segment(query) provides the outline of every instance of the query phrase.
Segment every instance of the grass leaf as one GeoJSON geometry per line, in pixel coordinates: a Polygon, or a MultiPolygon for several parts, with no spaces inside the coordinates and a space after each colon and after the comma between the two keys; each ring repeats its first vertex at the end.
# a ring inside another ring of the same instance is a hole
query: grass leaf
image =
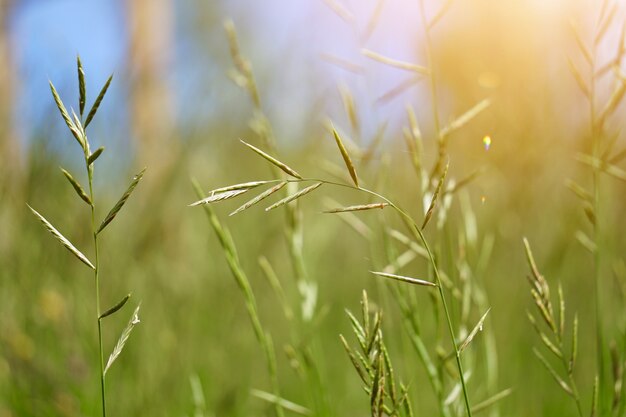
{"type": "Polygon", "coordinates": [[[571,354],[568,367],[568,373],[572,373],[576,364],[577,355],[578,351],[578,315],[576,314],[573,321],[571,349],[571,354]]]}
{"type": "Polygon", "coordinates": [[[146,169],[145,167],[143,170],[134,177],[131,183],[126,191],[110,211],[102,222],[96,233],[99,233],[113,220],[124,205],[139,182],[143,176],[146,169]]]}
{"type": "Polygon", "coordinates": [[[255,188],[261,185],[265,185],[274,181],[250,181],[252,182],[241,183],[223,187],[219,188],[209,191],[210,195],[223,192],[237,190],[247,190],[255,188]]]}
{"type": "Polygon", "coordinates": [[[125,327],[108,360],[104,370],[104,374],[105,374],[121,353],[132,331],[137,324],[140,323],[139,315],[138,315],[141,304],[139,304],[134,311],[126,327],[125,327]]]}
{"type": "Polygon", "coordinates": [[[299,179],[303,177],[294,170],[282,162],[256,147],[240,139],[241,143],[242,143],[259,155],[271,163],[276,166],[289,175],[299,179]]]}
{"type": "Polygon", "coordinates": [[[382,203],[375,203],[362,205],[358,205],[343,207],[335,208],[328,210],[323,211],[323,213],[339,213],[357,211],[361,211],[375,209],[382,209],[390,204],[384,202],[382,203]]]}
{"type": "Polygon", "coordinates": [[[441,132],[441,136],[444,137],[459,129],[469,122],[477,116],[483,111],[490,106],[492,100],[484,99],[478,103],[470,109],[454,120],[450,124],[443,128],[441,132]]]}
{"type": "Polygon", "coordinates": [[[573,396],[573,392],[570,386],[560,377],[556,371],[545,358],[537,349],[533,348],[533,352],[558,384],[568,395],[573,396]]]}
{"type": "Polygon", "coordinates": [[[485,400],[479,403],[472,407],[472,413],[474,414],[479,412],[485,409],[499,401],[509,396],[513,392],[513,388],[508,388],[499,392],[485,400]]]}
{"type": "Polygon", "coordinates": [[[82,138],[79,130],[72,120],[71,120],[70,116],[53,84],[50,80],[49,85],[54,99],[58,109],[67,126],[81,147],[81,148],[85,149],[85,145],[82,138]]]}
{"type": "Polygon", "coordinates": [[[61,170],[64,175],[70,183],[76,192],[79,197],[89,205],[92,206],[93,204],[90,198],[79,183],[73,177],[68,171],[62,168],[61,169],[61,170]]]}
{"type": "Polygon", "coordinates": [[[372,274],[384,277],[417,285],[436,287],[438,285],[432,282],[415,278],[399,275],[383,272],[370,271],[372,274]]]}
{"type": "Polygon", "coordinates": [[[593,197],[590,193],[577,183],[570,179],[566,179],[565,186],[573,192],[577,196],[585,202],[589,202],[593,201],[593,197]]]}
{"type": "Polygon", "coordinates": [[[359,187],[357,173],[354,165],[336,129],[333,127],[332,131],[337,145],[339,149],[346,166],[352,179],[354,183],[357,188],[359,187]]]}
{"type": "Polygon", "coordinates": [[[364,369],[361,366],[359,361],[355,354],[350,347],[342,334],[339,335],[339,336],[344,347],[345,351],[346,351],[353,366],[364,384],[368,384],[368,379],[369,379],[368,375],[364,369]]]}
{"type": "Polygon", "coordinates": [[[313,191],[322,185],[322,183],[316,183],[303,189],[287,197],[280,200],[274,204],[266,208],[265,211],[269,211],[279,207],[297,199],[313,191]]]}
{"type": "Polygon", "coordinates": [[[614,19],[617,9],[617,4],[613,3],[608,15],[604,18],[599,28],[595,37],[594,42],[596,46],[600,44],[612,22],[614,19]]]}
{"type": "Polygon", "coordinates": [[[113,76],[112,74],[107,80],[104,85],[100,92],[91,108],[87,117],[84,124],[85,130],[95,115],[108,89],[112,80],[113,76]]]}
{"type": "Polygon", "coordinates": [[[102,319],[113,314],[118,311],[124,306],[131,296],[131,294],[127,294],[122,300],[112,307],[107,310],[99,316],[99,319],[102,319]]]}
{"type": "Polygon", "coordinates": [[[599,390],[599,378],[596,374],[594,381],[593,389],[592,400],[591,410],[590,417],[596,417],[597,415],[597,409],[599,390]]]}
{"type": "Polygon", "coordinates": [[[361,53],[365,56],[371,59],[392,67],[425,75],[429,74],[428,68],[415,64],[407,62],[394,59],[384,56],[380,54],[367,49],[361,49],[361,53]]]}
{"type": "Polygon", "coordinates": [[[81,60],[79,55],[77,55],[77,70],[78,74],[79,96],[79,107],[80,115],[82,116],[84,111],[86,99],[86,89],[85,76],[81,60]]]}
{"type": "Polygon", "coordinates": [[[312,411],[302,406],[270,393],[255,389],[253,389],[249,392],[255,397],[279,406],[285,409],[293,412],[297,414],[308,416],[313,415],[312,411]]]}
{"type": "Polygon", "coordinates": [[[589,88],[581,73],[569,57],[567,59],[569,69],[573,76],[578,86],[587,98],[591,97],[590,89],[589,88]]]}
{"type": "Polygon", "coordinates": [[[58,241],[78,258],[82,262],[86,265],[95,270],[94,266],[85,255],[84,255],[66,238],[55,228],[40,214],[34,209],[28,205],[29,208],[33,213],[41,222],[46,228],[58,241]]]}
{"type": "Polygon", "coordinates": [[[100,147],[90,155],[89,156],[87,161],[88,165],[92,165],[98,158],[101,155],[105,148],[103,145],[102,147],[100,147]]]}
{"type": "Polygon", "coordinates": [[[443,173],[439,180],[438,184],[436,188],[427,211],[423,222],[421,228],[423,231],[426,226],[431,218],[437,203],[439,195],[446,177],[449,167],[449,163],[447,163],[443,173]]]}
{"type": "Polygon", "coordinates": [[[626,181],[626,172],[620,168],[614,165],[608,163],[602,160],[586,154],[579,154],[576,156],[576,160],[587,165],[591,166],[592,168],[600,170],[613,177],[622,181],[626,181]]]}
{"type": "Polygon", "coordinates": [[[459,347],[458,351],[459,353],[463,352],[472,341],[476,335],[479,331],[482,331],[484,322],[487,316],[490,311],[490,309],[488,309],[483,315],[475,326],[470,333],[459,347]]]}
{"type": "Polygon", "coordinates": [[[283,188],[287,183],[286,181],[279,183],[260,194],[245,203],[234,211],[229,214],[229,216],[232,216],[251,207],[283,188]]]}
{"type": "Polygon", "coordinates": [[[199,205],[212,203],[229,199],[236,197],[248,191],[248,189],[236,189],[232,190],[218,193],[212,193],[207,197],[201,200],[195,202],[188,205],[190,207],[198,206],[199,205]]]}
{"type": "Polygon", "coordinates": [[[589,65],[593,67],[593,58],[591,53],[588,48],[583,41],[574,22],[570,20],[570,27],[574,35],[575,40],[580,51],[589,65]]]}

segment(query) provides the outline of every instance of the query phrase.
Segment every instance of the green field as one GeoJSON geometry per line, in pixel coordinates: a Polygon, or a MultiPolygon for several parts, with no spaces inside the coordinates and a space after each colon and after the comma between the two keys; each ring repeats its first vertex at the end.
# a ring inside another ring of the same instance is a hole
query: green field
{"type": "MultiPolygon", "coordinates": [[[[626,388],[623,383],[626,362],[625,153],[622,126],[626,73],[619,68],[625,51],[620,7],[599,1],[573,24],[547,40],[548,21],[502,20],[491,37],[467,27],[489,9],[484,4],[465,20],[455,10],[458,2],[443,2],[441,20],[450,19],[446,31],[438,31],[439,15],[431,13],[415,24],[427,31],[418,44],[420,63],[398,60],[374,49],[355,50],[371,66],[385,72],[402,71],[420,81],[409,94],[399,127],[384,120],[372,128],[371,114],[386,111],[347,82],[323,99],[328,108],[302,102],[310,123],[282,138],[272,119],[279,111],[268,104],[284,68],[278,61],[259,75],[251,56],[259,56],[249,33],[227,19],[220,34],[223,76],[218,90],[231,89],[227,100],[236,100],[237,115],[226,120],[211,119],[199,128],[177,123],[168,140],[131,144],[118,137],[107,141],[107,123],[95,123],[114,103],[89,76],[90,62],[79,63],[70,88],[40,92],[40,99],[49,103],[49,131],[44,127],[24,146],[20,164],[5,153],[0,163],[0,416],[102,416],[104,397],[108,416],[467,416],[626,416],[626,388]],[[263,199],[228,215],[268,189],[263,199]],[[558,59],[543,57],[550,50],[558,59]]],[[[328,8],[338,14],[337,27],[348,23],[342,9],[328,8]]],[[[376,31],[376,15],[366,20],[365,31],[376,31]]]]}

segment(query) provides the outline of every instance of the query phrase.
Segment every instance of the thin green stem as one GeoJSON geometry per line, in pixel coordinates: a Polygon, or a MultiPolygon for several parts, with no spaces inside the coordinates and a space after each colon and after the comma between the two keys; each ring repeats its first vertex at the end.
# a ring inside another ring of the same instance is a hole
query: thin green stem
{"type": "Polygon", "coordinates": [[[464,398],[465,405],[468,417],[472,416],[470,403],[465,382],[463,368],[460,358],[460,354],[456,340],[453,326],[438,268],[436,261],[428,243],[419,226],[416,224],[411,216],[392,201],[374,191],[365,188],[337,182],[311,178],[306,178],[302,179],[290,179],[289,182],[308,182],[313,181],[360,191],[371,195],[380,198],[396,211],[399,215],[411,225],[411,231],[421,242],[427,252],[429,260],[433,269],[440,297],[444,310],[450,337],[454,350],[464,398]]]}
{"type": "MultiPolygon", "coordinates": [[[[428,257],[433,269],[435,276],[440,298],[444,309],[447,324],[453,346],[467,413],[468,417],[471,417],[471,411],[460,355],[450,314],[436,261],[430,248],[421,230],[411,217],[396,206],[390,203],[394,208],[412,224],[412,229],[417,235],[428,253],[428,257]]],[[[421,19],[424,30],[426,51],[430,85],[435,130],[439,149],[439,156],[434,170],[431,175],[436,175],[441,166],[446,150],[446,145],[441,133],[441,126],[438,105],[438,95],[436,77],[436,73],[434,69],[434,62],[432,54],[432,43],[430,31],[430,26],[426,16],[424,0],[419,1],[421,19]]]]}
{"type": "MultiPolygon", "coordinates": [[[[580,396],[574,376],[572,371],[567,360],[564,355],[561,355],[560,358],[563,366],[568,376],[568,380],[577,409],[579,417],[583,417],[582,405],[581,404],[580,396]]],[[[564,346],[563,341],[561,337],[557,331],[556,336],[560,352],[564,352],[564,346]]]]}
{"type": "Polygon", "coordinates": [[[88,164],[86,156],[85,162],[88,175],[89,188],[91,203],[91,224],[93,236],[95,255],[95,268],[94,272],[95,282],[96,312],[96,316],[98,328],[99,358],[100,377],[101,389],[102,416],[106,417],[106,391],[104,367],[103,345],[102,334],[102,325],[100,317],[101,312],[100,303],[99,278],[99,251],[98,236],[95,219],[95,210],[93,184],[93,167],[88,164]]]}

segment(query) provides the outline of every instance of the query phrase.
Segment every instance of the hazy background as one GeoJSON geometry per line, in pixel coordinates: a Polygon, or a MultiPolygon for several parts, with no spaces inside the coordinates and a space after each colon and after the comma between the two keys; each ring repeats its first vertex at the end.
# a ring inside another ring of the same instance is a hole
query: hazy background
{"type": "MultiPolygon", "coordinates": [[[[407,103],[415,108],[425,142],[425,159],[429,165],[435,160],[433,113],[428,84],[425,80],[387,94],[413,76],[362,56],[362,47],[404,61],[427,65],[418,1],[384,0],[376,18],[377,0],[338,0],[353,18],[346,22],[323,1],[164,0],[106,1],[0,0],[0,417],[97,415],[98,382],[92,365],[97,354],[91,275],[48,236],[27,210],[26,203],[36,207],[79,247],[89,248],[88,213],[59,174],[59,164],[82,176],[79,151],[57,112],[47,84],[51,79],[68,107],[77,108],[76,55],[80,54],[86,73],[89,104],[111,72],[114,81],[91,127],[90,141],[107,148],[98,165],[95,184],[104,210],[118,198],[132,174],[147,165],[146,178],[103,239],[102,297],[110,304],[128,291],[142,301],[142,321],[108,379],[111,415],[185,416],[195,410],[189,378],[197,376],[202,383],[210,415],[244,416],[269,414],[267,405],[247,395],[251,387],[267,388],[267,378],[242,301],[202,211],[185,206],[196,199],[188,179],[195,176],[206,189],[268,177],[266,163],[243,150],[237,139],[257,140],[249,124],[253,111],[248,96],[227,77],[232,65],[223,21],[232,18],[238,32],[242,54],[251,61],[265,112],[272,125],[282,157],[311,176],[324,176],[322,161],[341,162],[323,122],[329,118],[356,141],[367,145],[381,131],[384,139],[362,174],[372,185],[384,176],[388,194],[417,214],[420,197],[402,137],[407,103]],[[360,130],[352,129],[342,105],[339,85],[353,93],[360,130]]],[[[571,404],[531,353],[537,339],[524,315],[531,307],[521,241],[527,235],[549,282],[563,282],[571,314],[578,310],[582,334],[593,334],[592,299],[592,258],[573,237],[578,229],[589,231],[580,203],[562,184],[569,177],[589,186],[591,173],[573,160],[577,152],[589,151],[589,114],[587,105],[568,69],[567,57],[584,69],[570,26],[573,22],[585,40],[591,39],[601,1],[563,0],[457,0],[432,32],[434,66],[439,86],[439,113],[445,123],[487,97],[493,104],[450,141],[450,176],[458,180],[479,169],[485,172],[463,191],[475,214],[479,239],[493,239],[494,249],[483,277],[492,311],[486,331],[493,332],[498,348],[498,386],[516,389],[501,405],[501,415],[569,415],[571,404]],[[485,134],[493,139],[489,151],[482,145],[485,134]]],[[[304,205],[304,251],[308,276],[319,285],[318,305],[328,307],[329,314],[314,331],[321,375],[337,415],[366,415],[369,406],[336,335],[349,332],[343,308],[357,309],[362,288],[378,291],[367,271],[376,263],[365,243],[337,219],[319,215],[323,205],[313,196],[304,205]]],[[[270,287],[262,279],[255,259],[262,254],[271,259],[288,294],[296,294],[283,237],[283,215],[267,215],[258,209],[230,219],[226,216],[233,203],[217,211],[231,229],[261,306],[262,318],[282,346],[289,334],[270,287]]],[[[608,179],[602,187],[604,242],[607,259],[620,258],[624,248],[624,186],[608,179]]],[[[594,359],[592,338],[581,338],[580,386],[589,401],[594,359]]],[[[601,64],[615,55],[625,11],[622,3],[597,56],[601,64]]],[[[309,405],[279,348],[279,372],[287,398],[309,405]]],[[[414,376],[415,397],[432,402],[415,359],[406,359],[402,372],[414,376]]],[[[619,293],[609,260],[604,267],[607,312],[614,312],[619,293]]],[[[124,313],[106,325],[105,344],[111,347],[128,317],[124,313]]],[[[621,107],[607,125],[622,148],[621,107]]],[[[606,101],[615,84],[607,76],[597,89],[598,105],[606,101]]],[[[607,325],[608,335],[618,334],[625,321],[620,312],[607,325]]],[[[427,0],[427,15],[434,16],[444,2],[427,0]]],[[[375,230],[377,217],[364,218],[375,230]]]]}

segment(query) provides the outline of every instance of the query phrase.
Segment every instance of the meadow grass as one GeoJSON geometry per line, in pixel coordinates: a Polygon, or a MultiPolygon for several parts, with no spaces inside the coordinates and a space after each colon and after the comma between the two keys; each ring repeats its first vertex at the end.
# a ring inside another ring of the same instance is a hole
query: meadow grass
{"type": "MultiPolygon", "coordinates": [[[[618,252],[607,243],[620,230],[611,226],[612,217],[619,213],[619,197],[607,179],[626,180],[626,173],[618,166],[626,153],[617,149],[619,136],[610,129],[626,90],[625,78],[618,67],[624,53],[624,31],[611,62],[599,63],[597,55],[618,12],[607,0],[602,3],[594,32],[587,41],[574,25],[572,39],[581,55],[569,61],[573,77],[589,106],[588,135],[576,161],[585,169],[573,171],[566,183],[583,205],[539,202],[526,220],[532,239],[500,237],[505,212],[489,216],[468,190],[483,180],[483,170],[454,155],[454,137],[464,135],[492,109],[493,98],[483,96],[456,115],[445,115],[435,48],[436,29],[454,3],[448,0],[428,19],[423,0],[420,4],[426,63],[404,62],[367,48],[366,42],[376,30],[384,1],[378,1],[363,30],[356,33],[358,53],[387,68],[410,73],[410,81],[382,96],[386,100],[419,81],[428,82],[429,108],[407,107],[401,145],[389,143],[383,123],[372,138],[365,138],[362,107],[345,84],[338,87],[343,113],[325,121],[323,140],[295,153],[279,147],[263,93],[230,20],[224,24],[233,67],[228,75],[246,95],[252,112],[244,139],[211,153],[201,146],[181,157],[155,195],[134,197],[142,202],[142,215],[125,224],[127,234],[111,233],[111,245],[102,245],[101,233],[113,223],[145,173],[135,175],[127,189],[108,212],[97,213],[95,187],[94,167],[102,161],[104,146],[92,151],[86,133],[112,81],[109,77],[90,111],[86,106],[86,82],[82,64],[78,60],[78,115],[68,109],[51,83],[53,98],[68,129],[82,150],[88,187],[68,169],[62,168],[63,190],[48,175],[55,159],[43,155],[26,194],[37,219],[80,263],[94,271],[94,303],[83,303],[86,294],[72,276],[85,272],[49,255],[48,241],[36,239],[18,213],[1,214],[24,226],[15,236],[16,252],[3,251],[1,310],[10,313],[0,327],[0,415],[93,415],[96,402],[103,415],[277,415],[466,416],[537,415],[622,416],[626,410],[624,316],[626,268],[618,252]],[[111,340],[104,328],[130,300],[129,286],[143,295],[118,338],[111,340]],[[563,217],[564,236],[550,236],[552,229],[542,230],[540,214],[563,217]],[[593,261],[593,280],[579,280],[587,263],[569,243],[576,239],[593,261]],[[205,189],[194,179],[195,202],[183,185],[190,165],[193,175],[212,185],[205,189]],[[525,274],[520,258],[526,255],[531,298],[517,284],[525,274]],[[403,146],[402,165],[388,159],[386,151],[403,146]],[[134,335],[132,347],[125,346],[139,319],[139,304],[145,330],[134,335]],[[90,207],[83,217],[67,197],[71,195],[90,207]],[[99,382],[97,400],[87,392],[92,372],[99,382]],[[106,378],[113,362],[123,362],[113,384],[106,378]],[[68,220],[58,228],[40,213],[50,213],[68,220]],[[613,75],[612,90],[606,98],[599,85],[613,75]],[[574,211],[581,212],[587,224],[568,223],[574,211]],[[238,161],[236,168],[219,165],[221,156],[238,161]],[[92,241],[93,257],[78,248],[92,241]],[[51,264],[45,270],[31,260],[36,257],[51,264]],[[205,212],[209,227],[194,213],[205,212]],[[183,200],[193,207],[181,214],[183,200]],[[8,278],[22,277],[21,287],[8,278]],[[427,118],[432,129],[419,125],[427,118]],[[30,399],[30,390],[43,398],[30,399]]],[[[356,18],[337,1],[325,1],[347,26],[356,18]]],[[[523,204],[535,204],[536,195],[522,194],[523,204]]],[[[552,161],[555,177],[566,163],[552,161]]],[[[513,194],[526,188],[516,183],[513,194]]]]}
{"type": "Polygon", "coordinates": [[[133,178],[128,188],[100,223],[96,223],[96,202],[93,181],[96,160],[103,154],[104,146],[92,152],[86,132],[87,127],[94,118],[113,78],[109,77],[89,111],[83,119],[86,102],[86,88],[85,73],[79,56],[77,64],[79,95],[79,116],[72,110],[71,118],[54,85],[50,81],[50,87],[53,98],[62,117],[69,130],[82,149],[88,182],[88,191],[85,191],[78,181],[66,170],[61,168],[62,172],[80,199],[90,207],[91,217],[90,233],[93,237],[94,261],[93,263],[51,224],[47,219],[29,205],[30,210],[53,236],[58,241],[83,263],[93,270],[94,274],[95,294],[95,315],[98,332],[99,355],[98,364],[99,372],[102,416],[106,417],[106,373],[121,353],[135,325],[139,323],[139,304],[135,309],[105,365],[104,359],[103,336],[103,320],[119,311],[130,300],[131,294],[126,295],[118,302],[103,312],[101,308],[100,281],[99,234],[110,224],[120,211],[143,176],[145,169],[133,178]]]}

